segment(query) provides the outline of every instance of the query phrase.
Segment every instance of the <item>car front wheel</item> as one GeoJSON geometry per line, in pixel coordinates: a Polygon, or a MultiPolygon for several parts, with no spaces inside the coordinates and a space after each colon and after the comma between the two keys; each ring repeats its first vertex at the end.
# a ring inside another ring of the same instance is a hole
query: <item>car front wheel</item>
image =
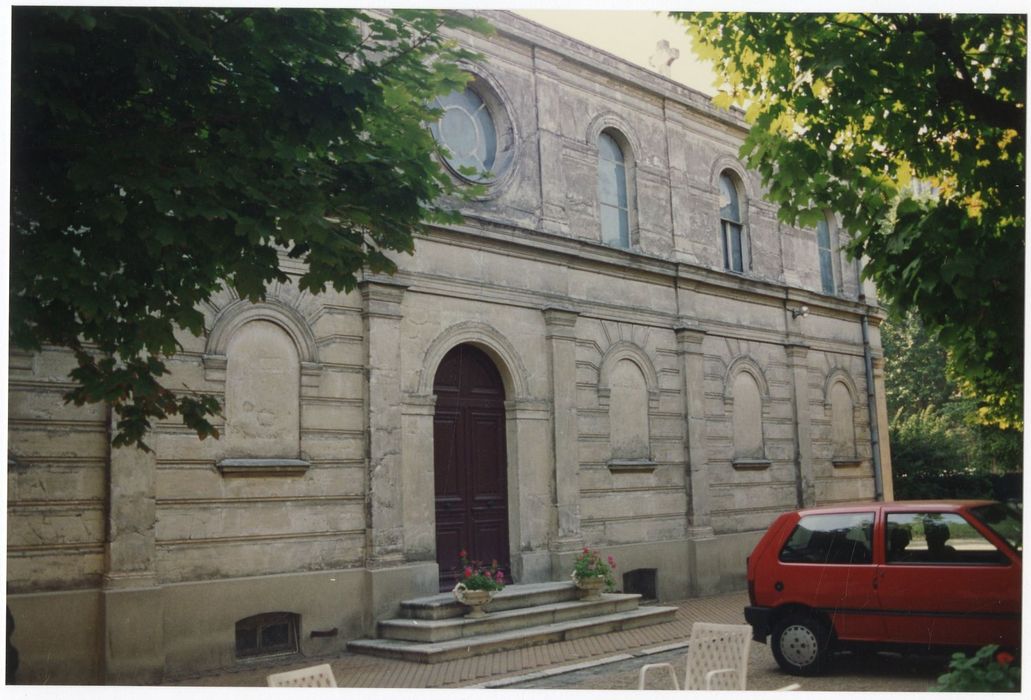
{"type": "Polygon", "coordinates": [[[782,618],[775,624],[772,632],[771,645],[774,656],[779,666],[785,671],[794,675],[811,676],[820,674],[825,668],[829,652],[830,634],[826,625],[809,613],[791,613],[782,618]]]}

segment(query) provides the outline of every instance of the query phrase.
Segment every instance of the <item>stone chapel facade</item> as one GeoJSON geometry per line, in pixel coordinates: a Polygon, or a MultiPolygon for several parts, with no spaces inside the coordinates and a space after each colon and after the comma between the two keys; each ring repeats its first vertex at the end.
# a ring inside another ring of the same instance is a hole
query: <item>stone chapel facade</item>
{"type": "Polygon", "coordinates": [[[7,588],[24,683],[147,682],[285,650],[314,656],[342,650],[348,640],[373,634],[375,621],[392,615],[400,600],[450,587],[461,547],[484,559],[498,558],[515,583],[564,580],[584,545],[616,557],[623,585],[668,600],[743,588],[745,556],[777,513],[805,505],[892,496],[878,326],[882,311],[840,248],[844,235],[832,213],[814,231],[784,226],[764,198],[759,179],[735,157],[747,129],[739,114],[716,110],[705,95],[512,14],[490,11],[495,36],[462,38],[485,55],[467,92],[441,100],[446,114],[432,130],[451,152],[450,167],[472,164],[492,171],[483,198],[463,205],[465,223],[426,231],[392,277],[366,276],[355,292],[310,295],[289,284],[273,287],[259,305],[223,293],[205,307],[206,334],[184,335],[170,383],[217,396],[224,402],[223,438],[203,441],[174,421],[158,425],[148,440],[154,453],[110,448],[110,416],[103,406],[76,408],[60,401],[74,358],[57,348],[10,354],[7,588]]]}

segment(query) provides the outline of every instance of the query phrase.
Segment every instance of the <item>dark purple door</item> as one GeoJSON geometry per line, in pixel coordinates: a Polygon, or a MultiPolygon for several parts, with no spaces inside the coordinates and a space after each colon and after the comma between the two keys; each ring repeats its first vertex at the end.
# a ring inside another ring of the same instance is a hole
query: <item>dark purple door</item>
{"type": "Polygon", "coordinates": [[[437,398],[434,421],[434,450],[436,539],[441,591],[452,588],[460,573],[459,550],[466,549],[470,560],[478,560],[487,564],[496,559],[510,580],[509,562],[504,394],[503,382],[495,365],[485,353],[470,345],[458,345],[444,357],[435,376],[434,391],[437,398]]]}

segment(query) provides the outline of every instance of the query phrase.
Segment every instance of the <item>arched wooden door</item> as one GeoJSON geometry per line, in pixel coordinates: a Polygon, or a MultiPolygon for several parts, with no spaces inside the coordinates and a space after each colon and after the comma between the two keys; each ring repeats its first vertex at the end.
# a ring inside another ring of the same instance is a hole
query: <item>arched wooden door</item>
{"type": "Polygon", "coordinates": [[[487,564],[496,559],[510,580],[508,532],[507,471],[505,429],[504,386],[496,366],[484,352],[471,345],[458,345],[445,355],[435,375],[434,458],[435,486],[436,542],[441,591],[452,588],[460,573],[459,551],[466,549],[470,560],[478,560],[487,564]]]}

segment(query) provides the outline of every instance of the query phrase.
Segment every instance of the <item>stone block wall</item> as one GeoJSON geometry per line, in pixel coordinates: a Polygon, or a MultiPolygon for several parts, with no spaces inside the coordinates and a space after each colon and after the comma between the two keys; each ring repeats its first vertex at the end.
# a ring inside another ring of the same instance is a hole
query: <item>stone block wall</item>
{"type": "MultiPolygon", "coordinates": [[[[564,579],[579,548],[590,545],[618,557],[621,571],[656,569],[658,597],[669,600],[744,586],[744,557],[775,515],[800,506],[873,497],[871,438],[860,319],[871,314],[875,372],[879,353],[878,310],[861,300],[856,266],[838,257],[835,295],[821,292],[815,232],[781,225],[756,179],[735,157],[746,125],[687,88],[508,13],[487,13],[499,30],[492,38],[458,36],[487,57],[471,68],[510,150],[511,165],[479,200],[460,203],[465,222],[418,233],[414,256],[398,256],[396,276],[366,276],[353,293],[302,294],[293,282],[272,287],[265,302],[252,305],[223,292],[205,306],[205,336],[183,335],[168,385],[215,396],[224,402],[223,439],[200,441],[176,421],[159,422],[148,439],[153,455],[110,448],[110,416],[105,408],[64,405],[72,358],[60,349],[10,354],[7,598],[19,621],[16,636],[28,682],[143,682],[234,663],[234,624],[248,616],[277,611],[299,615],[299,651],[308,655],[332,654],[394,612],[400,599],[437,591],[433,432],[434,374],[444,354],[461,343],[473,344],[494,362],[504,383],[509,547],[514,578],[521,583],[564,579]],[[631,246],[624,250],[599,242],[597,136],[606,129],[624,138],[632,191],[631,246]],[[719,241],[719,174],[728,169],[742,181],[749,265],[743,274],[725,272],[719,241]],[[54,627],[54,611],[74,608],[70,632],[54,627]],[[796,319],[790,312],[805,304],[811,314],[796,319]]],[[[882,381],[875,378],[880,418],[886,424],[882,381]]],[[[292,280],[303,270],[283,260],[292,280]]]]}

